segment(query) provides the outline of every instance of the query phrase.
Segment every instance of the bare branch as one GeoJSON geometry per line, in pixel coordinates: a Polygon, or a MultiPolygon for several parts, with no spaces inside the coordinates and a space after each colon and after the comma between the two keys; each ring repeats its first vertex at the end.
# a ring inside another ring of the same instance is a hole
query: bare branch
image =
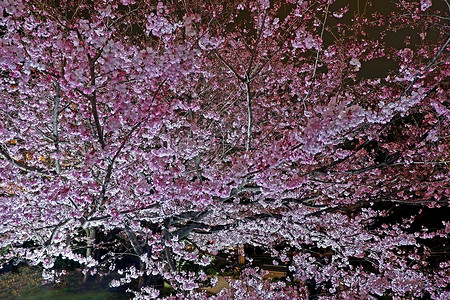
{"type": "Polygon", "coordinates": [[[444,43],[440,48],[436,54],[432,59],[425,67],[422,73],[415,76],[411,82],[409,84],[400,97],[400,98],[405,97],[407,93],[413,86],[419,78],[427,72],[436,61],[442,54],[445,50],[447,46],[450,42],[450,37],[448,37],[446,41],[444,43]]]}
{"type": "MultiPolygon", "coordinates": [[[[414,85],[418,79],[425,75],[425,74],[437,60],[442,54],[445,50],[447,46],[450,42],[450,37],[448,37],[446,41],[444,43],[439,49],[435,55],[431,60],[425,67],[422,73],[418,74],[411,80],[409,84],[400,96],[399,99],[406,96],[408,92],[414,85]]],[[[379,132],[381,132],[388,127],[389,123],[390,125],[392,121],[399,119],[398,118],[401,114],[398,112],[392,117],[390,121],[383,125],[379,130],[379,132]]]]}
{"type": "MultiPolygon", "coordinates": [[[[316,55],[313,72],[311,79],[310,87],[309,88],[307,94],[302,100],[305,107],[305,101],[309,96],[310,95],[313,88],[313,85],[315,80],[318,64],[319,59],[321,51],[319,49],[316,54],[316,55]]],[[[330,4],[328,2],[326,9],[324,20],[322,26],[320,37],[322,40],[323,38],[323,37],[325,26],[327,19],[329,10],[329,6],[330,4]]]]}
{"type": "Polygon", "coordinates": [[[441,161],[421,161],[403,162],[394,163],[391,165],[395,166],[400,165],[424,165],[431,164],[429,165],[436,164],[443,164],[447,165],[450,164],[450,161],[448,160],[445,160],[441,161]]]}
{"type": "Polygon", "coordinates": [[[235,69],[229,64],[225,61],[223,57],[219,54],[217,50],[214,50],[214,53],[228,69],[237,77],[239,81],[244,82],[246,82],[246,79],[239,75],[235,69]]]}
{"type": "Polygon", "coordinates": [[[260,28],[253,48],[253,52],[254,52],[251,57],[249,65],[247,69],[247,74],[251,74],[251,70],[253,65],[253,63],[256,57],[256,52],[257,52],[256,48],[257,48],[260,41],[265,24],[268,12],[266,9],[262,22],[261,27],[262,28],[260,28]]]}

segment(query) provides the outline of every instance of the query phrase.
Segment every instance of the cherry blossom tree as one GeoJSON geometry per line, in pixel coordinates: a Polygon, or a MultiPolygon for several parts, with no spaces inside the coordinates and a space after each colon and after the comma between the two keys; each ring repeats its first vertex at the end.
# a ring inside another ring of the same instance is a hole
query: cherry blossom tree
{"type": "Polygon", "coordinates": [[[445,299],[449,297],[450,260],[436,251],[448,246],[449,180],[450,149],[449,136],[450,103],[447,95],[449,70],[448,1],[394,1],[390,2],[314,0],[179,1],[1,0],[0,43],[0,259],[4,263],[17,259],[43,267],[45,279],[55,275],[55,260],[78,262],[87,274],[118,274],[111,287],[137,282],[136,299],[161,297],[154,278],[168,282],[176,292],[169,299],[208,297],[198,288],[213,281],[204,271],[224,249],[246,245],[260,247],[289,269],[285,280],[270,283],[248,257],[239,277],[212,299],[253,299],[360,298],[393,297],[445,299]],[[135,264],[120,264],[127,257],[134,257],[135,264]]]}

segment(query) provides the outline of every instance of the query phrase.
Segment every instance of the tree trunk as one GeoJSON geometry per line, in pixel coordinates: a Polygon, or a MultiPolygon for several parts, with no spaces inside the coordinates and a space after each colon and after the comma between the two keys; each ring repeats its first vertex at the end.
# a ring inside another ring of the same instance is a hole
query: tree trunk
{"type": "MultiPolygon", "coordinates": [[[[96,232],[95,228],[86,228],[85,230],[87,237],[86,257],[86,258],[93,257],[94,250],[93,245],[95,241],[96,237],[96,232]]],[[[83,284],[86,284],[88,279],[88,276],[90,276],[86,273],[83,278],[83,284]]]]}

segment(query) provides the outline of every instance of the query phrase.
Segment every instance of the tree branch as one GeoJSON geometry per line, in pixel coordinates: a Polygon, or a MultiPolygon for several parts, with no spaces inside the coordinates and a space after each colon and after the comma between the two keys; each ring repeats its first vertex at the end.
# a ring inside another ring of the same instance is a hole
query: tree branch
{"type": "MultiPolygon", "coordinates": [[[[321,52],[320,49],[319,49],[316,54],[316,55],[313,72],[311,79],[311,83],[309,88],[307,94],[302,100],[305,106],[305,101],[309,96],[310,95],[313,88],[313,85],[315,80],[318,64],[320,53],[321,52]]],[[[322,40],[323,36],[325,27],[325,24],[327,20],[329,10],[329,6],[330,4],[328,2],[326,9],[324,20],[322,26],[320,37],[322,40]]]]}
{"type": "MultiPolygon", "coordinates": [[[[435,55],[431,60],[425,67],[422,73],[415,76],[410,82],[406,88],[402,93],[399,98],[400,99],[406,96],[408,91],[412,88],[419,78],[423,77],[425,74],[431,67],[442,54],[445,50],[447,46],[450,42],[450,37],[447,38],[447,39],[439,49],[435,55]]],[[[398,118],[401,114],[398,112],[392,117],[390,121],[383,125],[377,132],[381,132],[389,126],[392,122],[398,118]]]]}
{"type": "MultiPolygon", "coordinates": [[[[164,245],[166,258],[168,262],[169,267],[172,272],[175,272],[176,270],[174,263],[173,263],[169,247],[166,245],[164,245]]],[[[169,241],[170,239],[169,235],[170,235],[169,229],[170,223],[170,221],[167,217],[164,221],[164,226],[163,230],[164,240],[162,241],[169,241]]]]}
{"type": "Polygon", "coordinates": [[[135,234],[128,225],[125,225],[124,229],[126,234],[127,234],[128,238],[130,241],[136,254],[140,257],[143,253],[142,247],[141,247],[135,234]]]}
{"type": "Polygon", "coordinates": [[[256,55],[256,48],[258,47],[262,34],[265,24],[268,12],[268,10],[265,10],[264,16],[262,22],[261,27],[259,30],[253,49],[253,53],[250,59],[250,62],[246,72],[248,75],[247,80],[249,76],[250,78],[251,71],[256,55]]]}
{"type": "MultiPolygon", "coordinates": [[[[91,110],[93,115],[96,128],[99,141],[103,149],[106,146],[103,135],[103,130],[100,123],[98,113],[97,106],[96,91],[94,90],[92,94],[93,95],[86,95],[90,102],[91,106],[91,110]]],[[[98,58],[101,52],[100,50],[94,58],[92,58],[88,53],[87,55],[89,63],[91,82],[91,86],[95,88],[95,62],[98,58]]]]}
{"type": "Polygon", "coordinates": [[[401,98],[405,96],[406,96],[407,92],[411,89],[418,79],[426,73],[436,61],[442,54],[450,42],[450,37],[447,38],[447,39],[435,55],[431,60],[425,67],[422,73],[418,75],[417,74],[409,84],[400,97],[401,98]]]}
{"type": "Polygon", "coordinates": [[[219,54],[217,50],[214,50],[214,53],[228,69],[238,78],[238,80],[245,83],[246,81],[246,79],[239,75],[235,69],[223,59],[223,57],[219,54]]]}
{"type": "Polygon", "coordinates": [[[7,150],[6,146],[2,144],[0,144],[0,155],[1,155],[8,161],[20,169],[24,171],[30,172],[34,172],[42,176],[44,176],[48,177],[56,175],[56,173],[52,171],[46,171],[45,169],[37,167],[29,166],[22,162],[11,157],[7,150]]]}
{"type": "MultiPolygon", "coordinates": [[[[60,97],[60,83],[56,81],[55,85],[56,93],[54,100],[54,106],[52,118],[53,132],[53,139],[56,150],[57,156],[59,152],[59,146],[58,125],[58,117],[59,113],[60,97]]],[[[56,174],[60,174],[60,162],[58,156],[57,158],[56,156],[55,161],[56,174]]]]}
{"type": "Polygon", "coordinates": [[[62,221],[57,225],[54,228],[52,232],[50,237],[46,243],[46,245],[51,245],[53,242],[55,238],[58,231],[64,226],[68,224],[74,220],[72,219],[69,219],[62,221]]]}
{"type": "Polygon", "coordinates": [[[246,147],[246,151],[248,151],[251,149],[251,145],[252,125],[253,119],[251,103],[250,83],[250,80],[248,74],[246,76],[245,88],[246,86],[246,91],[247,111],[247,116],[248,120],[247,125],[247,136],[246,147]]]}
{"type": "MultiPolygon", "coordinates": [[[[110,161],[107,170],[104,181],[102,185],[102,190],[101,190],[99,199],[97,201],[94,212],[98,209],[105,197],[106,193],[111,177],[113,168],[115,161],[126,144],[131,136],[141,125],[143,123],[149,119],[151,115],[147,111],[145,115],[147,116],[144,119],[135,124],[132,128],[124,138],[122,143],[110,161]]],[[[150,100],[152,104],[160,90],[165,82],[165,79],[158,87],[152,99],[150,100]]]]}

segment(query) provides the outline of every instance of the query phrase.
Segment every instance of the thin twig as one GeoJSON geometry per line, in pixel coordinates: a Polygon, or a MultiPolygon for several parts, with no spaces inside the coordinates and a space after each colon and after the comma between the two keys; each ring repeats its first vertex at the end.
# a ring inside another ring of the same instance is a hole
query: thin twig
{"type": "MultiPolygon", "coordinates": [[[[447,39],[435,55],[431,60],[425,67],[423,71],[419,74],[418,74],[411,80],[409,84],[400,96],[399,99],[400,99],[406,96],[407,92],[413,87],[417,80],[425,75],[425,74],[431,67],[442,54],[445,50],[447,46],[450,42],[450,37],[447,38],[447,39]]],[[[378,132],[382,132],[385,128],[387,128],[389,124],[400,116],[400,112],[398,112],[392,117],[390,121],[383,125],[378,131],[378,132]]]]}
{"type": "Polygon", "coordinates": [[[425,165],[429,164],[433,165],[446,164],[444,165],[450,164],[450,162],[449,160],[445,160],[443,161],[420,161],[404,162],[400,162],[391,164],[392,166],[403,165],[425,165]]]}
{"type": "Polygon", "coordinates": [[[417,74],[409,84],[400,97],[401,98],[405,96],[406,96],[407,93],[413,86],[419,78],[420,77],[426,73],[441,55],[444,51],[447,46],[450,42],[450,37],[448,37],[444,44],[441,47],[436,54],[432,59],[425,67],[422,73],[418,75],[417,74]]]}
{"type": "Polygon", "coordinates": [[[256,56],[257,50],[256,48],[258,47],[264,28],[268,12],[268,10],[266,10],[262,21],[261,27],[259,30],[258,35],[253,48],[253,53],[251,57],[249,65],[247,69],[247,74],[249,74],[248,78],[249,77],[250,77],[252,67],[256,56]]]}
{"type": "MultiPolygon", "coordinates": [[[[309,96],[313,88],[314,83],[317,71],[318,63],[321,50],[319,49],[316,54],[316,55],[313,72],[311,79],[310,87],[309,88],[307,94],[302,100],[306,110],[306,106],[305,101],[309,96]]],[[[329,10],[329,6],[330,4],[328,2],[326,9],[324,20],[322,26],[320,37],[322,40],[323,38],[323,37],[325,26],[327,19],[329,10]]]]}

